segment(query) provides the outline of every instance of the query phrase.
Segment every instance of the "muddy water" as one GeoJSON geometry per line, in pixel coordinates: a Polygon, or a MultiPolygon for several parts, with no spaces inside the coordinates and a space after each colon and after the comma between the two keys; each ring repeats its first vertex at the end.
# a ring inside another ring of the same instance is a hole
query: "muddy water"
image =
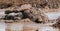
{"type": "Polygon", "coordinates": [[[0,23],[0,31],[5,31],[5,23],[0,23]]]}
{"type": "Polygon", "coordinates": [[[50,13],[45,13],[48,17],[50,20],[56,19],[60,16],[60,12],[48,12],[50,13]]]}
{"type": "Polygon", "coordinates": [[[41,31],[57,31],[59,30],[52,27],[46,26],[43,27],[38,30],[41,31]]]}
{"type": "Polygon", "coordinates": [[[56,29],[52,27],[48,24],[42,24],[30,23],[6,23],[5,26],[5,31],[37,31],[35,30],[42,31],[46,30],[45,31],[47,30],[50,31],[56,31],[60,29],[56,29]]]}
{"type": "Polygon", "coordinates": [[[10,24],[6,24],[5,28],[6,26],[5,30],[8,31],[8,30],[13,31],[22,31],[23,29],[23,24],[19,23],[8,23],[10,24]]]}

